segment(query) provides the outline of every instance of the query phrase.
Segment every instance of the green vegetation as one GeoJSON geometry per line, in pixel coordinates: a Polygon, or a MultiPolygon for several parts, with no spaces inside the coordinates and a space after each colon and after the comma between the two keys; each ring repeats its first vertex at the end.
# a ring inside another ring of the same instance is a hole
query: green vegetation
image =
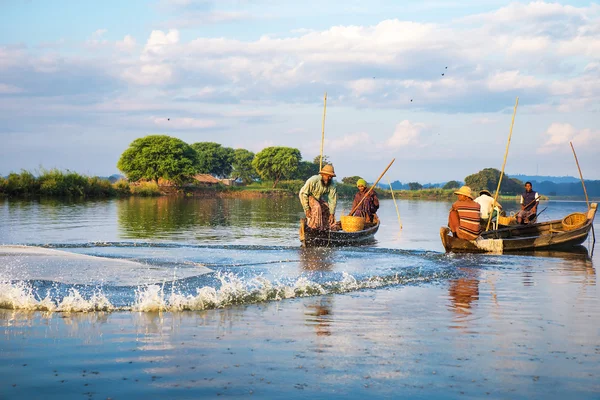
{"type": "Polygon", "coordinates": [[[235,152],[232,148],[224,147],[217,143],[211,142],[199,142],[191,145],[192,149],[196,151],[197,157],[197,172],[201,173],[210,174],[220,178],[224,178],[230,176],[232,169],[232,164],[235,152]]]}
{"type": "Polygon", "coordinates": [[[256,154],[252,164],[263,180],[269,180],[273,181],[273,189],[277,186],[278,182],[283,178],[290,178],[295,173],[302,158],[299,150],[294,148],[284,147],[268,147],[256,154]]]}
{"type": "Polygon", "coordinates": [[[159,178],[171,180],[178,184],[188,181],[197,172],[198,158],[197,152],[182,140],[164,135],[152,135],[134,140],[121,156],[118,162],[117,167],[126,174],[130,181],[137,181],[141,179],[153,180],[158,184],[159,178]]]}
{"type": "Polygon", "coordinates": [[[160,189],[157,183],[153,182],[138,182],[138,183],[130,185],[131,193],[135,195],[150,197],[151,196],[159,196],[162,194],[160,189]]]}
{"type": "Polygon", "coordinates": [[[127,195],[130,193],[128,184],[120,181],[113,184],[108,180],[95,177],[90,177],[69,171],[64,172],[56,169],[42,170],[37,177],[30,172],[24,170],[19,173],[12,173],[6,178],[0,178],[0,194],[9,197],[39,197],[37,196],[60,197],[97,198],[127,195]]]}
{"type": "Polygon", "coordinates": [[[342,179],[342,183],[350,185],[356,185],[357,181],[362,178],[359,176],[352,176],[350,177],[345,177],[342,179]]]}
{"type": "Polygon", "coordinates": [[[236,149],[233,154],[231,178],[236,179],[241,179],[244,184],[248,184],[252,182],[259,177],[252,165],[252,161],[256,155],[254,153],[245,149],[236,149]]]}
{"type": "Polygon", "coordinates": [[[460,182],[459,182],[455,180],[451,180],[444,185],[442,189],[457,189],[461,186],[460,182]]]}
{"type": "MultiPolygon", "coordinates": [[[[475,174],[470,175],[465,178],[465,184],[471,188],[474,192],[478,192],[479,190],[486,189],[493,193],[496,191],[501,172],[499,170],[492,168],[486,168],[475,174]]],[[[503,175],[502,184],[500,190],[500,194],[515,194],[523,192],[523,184],[520,180],[513,179],[506,175],[503,175]]]]}

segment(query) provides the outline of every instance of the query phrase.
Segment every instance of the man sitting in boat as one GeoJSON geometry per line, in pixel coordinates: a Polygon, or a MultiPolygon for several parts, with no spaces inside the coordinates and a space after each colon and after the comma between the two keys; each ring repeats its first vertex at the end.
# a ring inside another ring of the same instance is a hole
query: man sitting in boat
{"type": "Polygon", "coordinates": [[[324,166],[318,174],[309,178],[299,192],[299,197],[307,219],[307,224],[309,228],[324,230],[329,229],[335,225],[335,212],[337,201],[337,191],[334,183],[332,179],[336,176],[334,170],[333,166],[328,164],[324,166]]]}
{"type": "Polygon", "coordinates": [[[487,225],[488,219],[491,215],[493,222],[497,216],[497,211],[493,208],[503,209],[499,202],[494,202],[492,195],[487,189],[484,189],[479,192],[479,196],[473,200],[480,205],[480,216],[482,225],[487,225]]]}
{"type": "Polygon", "coordinates": [[[473,196],[470,187],[466,186],[463,186],[453,194],[458,195],[458,200],[453,204],[449,214],[448,225],[454,236],[460,238],[468,240],[474,240],[480,235],[480,205],[473,200],[473,196]]]}
{"type": "Polygon", "coordinates": [[[531,182],[525,182],[525,192],[521,195],[520,202],[521,206],[521,210],[516,216],[517,222],[520,224],[526,224],[530,222],[535,219],[537,212],[537,207],[539,203],[539,194],[535,191],[532,190],[532,186],[531,182]]]}
{"type": "Polygon", "coordinates": [[[367,183],[363,178],[357,180],[357,185],[358,191],[355,196],[353,202],[351,210],[354,210],[356,206],[360,203],[360,205],[352,215],[364,217],[366,222],[373,222],[375,217],[377,219],[376,213],[379,207],[379,201],[377,196],[374,190],[367,194],[368,190],[367,183]]]}

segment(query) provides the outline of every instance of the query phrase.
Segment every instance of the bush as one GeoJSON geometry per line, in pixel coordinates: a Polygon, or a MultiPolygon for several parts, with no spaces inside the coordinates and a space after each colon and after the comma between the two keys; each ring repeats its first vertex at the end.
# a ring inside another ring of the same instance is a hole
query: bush
{"type": "Polygon", "coordinates": [[[131,193],[130,185],[127,180],[123,179],[119,179],[119,180],[112,184],[113,189],[115,194],[121,196],[130,195],[131,193]]]}
{"type": "Polygon", "coordinates": [[[137,184],[130,186],[131,193],[135,195],[144,196],[159,196],[162,194],[160,190],[158,185],[154,182],[141,182],[137,184]]]}

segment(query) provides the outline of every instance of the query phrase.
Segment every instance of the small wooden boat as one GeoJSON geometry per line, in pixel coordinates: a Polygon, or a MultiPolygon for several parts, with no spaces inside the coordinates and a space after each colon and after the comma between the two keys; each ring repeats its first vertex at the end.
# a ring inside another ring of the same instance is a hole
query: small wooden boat
{"type": "Polygon", "coordinates": [[[380,224],[378,219],[375,223],[365,223],[364,229],[356,232],[347,232],[342,230],[340,222],[336,223],[336,229],[332,230],[318,230],[309,228],[306,223],[306,218],[300,219],[300,228],[299,232],[300,240],[304,247],[324,247],[345,246],[362,245],[374,242],[374,235],[378,230],[380,224]]]}
{"type": "Polygon", "coordinates": [[[585,241],[592,227],[598,203],[593,203],[584,218],[577,225],[570,225],[565,221],[569,216],[561,220],[554,220],[546,222],[523,225],[514,225],[484,232],[475,240],[471,241],[451,236],[449,228],[443,226],[440,230],[441,240],[446,252],[462,252],[473,253],[494,252],[498,253],[555,249],[569,250],[585,241]]]}

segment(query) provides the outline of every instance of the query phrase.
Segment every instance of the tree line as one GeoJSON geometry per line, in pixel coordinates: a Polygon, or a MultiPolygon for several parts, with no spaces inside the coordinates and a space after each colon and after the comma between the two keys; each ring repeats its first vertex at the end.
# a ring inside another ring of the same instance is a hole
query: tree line
{"type": "Polygon", "coordinates": [[[277,146],[265,148],[256,154],[246,149],[233,149],[214,142],[199,142],[189,145],[180,139],[164,135],[151,135],[134,140],[122,154],[117,165],[130,181],[146,180],[158,182],[160,178],[172,181],[179,185],[191,181],[196,174],[210,174],[216,177],[238,179],[247,184],[260,179],[273,182],[273,188],[283,179],[305,179],[319,172],[319,157],[312,161],[303,160],[300,150],[294,148],[277,146]]]}

